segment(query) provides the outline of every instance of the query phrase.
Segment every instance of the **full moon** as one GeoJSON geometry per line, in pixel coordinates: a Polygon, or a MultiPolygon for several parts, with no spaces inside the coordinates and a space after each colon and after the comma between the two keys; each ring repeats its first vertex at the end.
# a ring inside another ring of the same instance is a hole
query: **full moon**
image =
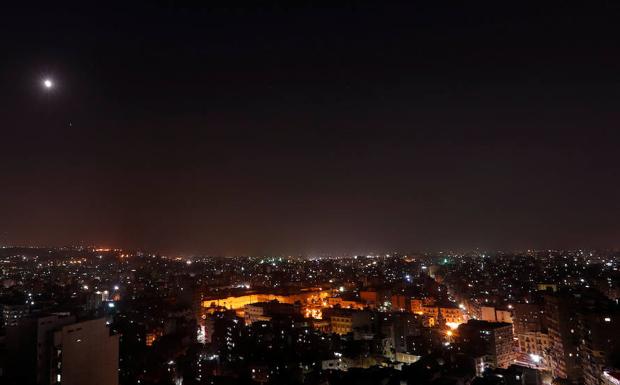
{"type": "Polygon", "coordinates": [[[44,88],[49,89],[51,89],[52,88],[54,84],[52,80],[48,78],[47,78],[43,80],[43,84],[44,88]]]}

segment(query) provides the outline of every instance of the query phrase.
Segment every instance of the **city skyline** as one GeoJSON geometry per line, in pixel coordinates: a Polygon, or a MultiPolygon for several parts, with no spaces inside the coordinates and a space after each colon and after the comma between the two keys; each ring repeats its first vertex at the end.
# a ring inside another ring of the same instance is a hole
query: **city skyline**
{"type": "Polygon", "coordinates": [[[620,315],[620,251],[533,251],[528,253],[377,255],[314,259],[274,256],[221,258],[207,256],[190,258],[101,248],[1,248],[0,257],[0,382],[10,384],[82,385],[86,382],[103,385],[146,384],[150,385],[257,384],[341,385],[348,384],[431,385],[468,383],[480,385],[526,385],[615,385],[620,379],[620,329],[616,328],[620,315]]]}
{"type": "Polygon", "coordinates": [[[620,129],[620,1],[464,2],[377,0],[218,1],[192,0],[110,0],[103,2],[11,2],[0,8],[3,55],[0,61],[0,385],[620,385],[620,129]]]}

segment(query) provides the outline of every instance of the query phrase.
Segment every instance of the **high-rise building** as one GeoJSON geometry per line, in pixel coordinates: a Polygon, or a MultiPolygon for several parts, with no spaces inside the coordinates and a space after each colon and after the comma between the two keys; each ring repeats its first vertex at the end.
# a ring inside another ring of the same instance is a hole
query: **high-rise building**
{"type": "Polygon", "coordinates": [[[612,359],[620,353],[620,329],[617,324],[619,317],[619,311],[615,302],[611,301],[600,293],[592,290],[572,291],[563,290],[545,296],[545,310],[551,344],[550,355],[550,366],[554,377],[564,378],[574,382],[583,382],[589,385],[603,384],[603,374],[606,368],[615,364],[612,359]]]}
{"type": "Polygon", "coordinates": [[[604,385],[605,379],[604,374],[606,370],[612,363],[614,356],[620,352],[620,314],[616,311],[609,309],[598,309],[588,312],[581,312],[578,317],[579,333],[580,338],[578,348],[581,364],[583,376],[583,383],[586,385],[604,385]]]}
{"type": "Polygon", "coordinates": [[[118,385],[118,335],[111,335],[104,319],[98,319],[80,322],[75,322],[75,318],[65,313],[24,317],[17,325],[7,329],[7,351],[8,355],[7,378],[10,384],[78,385],[82,384],[105,385],[118,385]]]}
{"type": "Polygon", "coordinates": [[[579,363],[577,347],[578,340],[576,315],[573,310],[571,299],[568,295],[548,294],[544,296],[545,306],[545,313],[550,343],[549,365],[553,377],[563,378],[573,381],[578,381],[581,377],[581,369],[579,363]]]}
{"type": "Polygon", "coordinates": [[[520,362],[526,364],[531,367],[541,368],[545,368],[549,367],[551,347],[551,340],[547,331],[546,326],[544,309],[542,305],[533,303],[518,303],[513,305],[513,326],[514,334],[517,340],[520,354],[519,357],[520,362]]]}
{"type": "Polygon", "coordinates": [[[49,315],[28,316],[20,319],[18,324],[7,328],[6,344],[7,356],[7,370],[6,377],[12,384],[51,384],[50,367],[53,337],[53,331],[66,324],[75,323],[75,318],[66,314],[53,314],[49,315]]]}
{"type": "Polygon", "coordinates": [[[95,319],[62,326],[53,332],[53,346],[51,372],[52,370],[52,379],[51,384],[74,385],[88,384],[93,385],[118,385],[119,347],[119,335],[111,335],[104,319],[95,319]]]}
{"type": "Polygon", "coordinates": [[[212,323],[207,324],[207,328],[212,326],[212,330],[207,330],[206,334],[210,336],[212,342],[217,349],[222,354],[221,358],[226,361],[234,361],[239,358],[235,354],[235,347],[242,334],[245,324],[243,318],[237,317],[234,311],[216,312],[211,316],[213,321],[212,323]]]}
{"type": "Polygon", "coordinates": [[[492,322],[476,320],[469,320],[466,324],[461,324],[458,328],[458,341],[466,343],[475,350],[474,354],[478,359],[480,368],[476,367],[479,374],[487,368],[507,368],[513,363],[515,358],[513,346],[513,336],[512,325],[508,323],[498,322],[492,322]]]}

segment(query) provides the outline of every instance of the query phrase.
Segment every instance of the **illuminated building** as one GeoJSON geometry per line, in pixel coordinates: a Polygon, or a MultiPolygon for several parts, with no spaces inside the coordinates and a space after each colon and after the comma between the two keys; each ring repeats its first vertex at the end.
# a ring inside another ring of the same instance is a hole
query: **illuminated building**
{"type": "Polygon", "coordinates": [[[256,293],[237,296],[220,297],[204,299],[202,303],[203,308],[220,307],[230,310],[237,310],[239,315],[242,317],[244,306],[255,303],[263,302],[267,302],[275,300],[281,303],[293,304],[297,302],[301,303],[303,309],[307,306],[314,307],[322,305],[323,301],[329,297],[329,291],[313,290],[309,290],[294,294],[282,295],[266,293],[256,293]]]}
{"type": "Polygon", "coordinates": [[[339,314],[330,317],[331,325],[331,329],[334,333],[342,335],[347,334],[353,331],[353,316],[345,314],[339,314]]]}
{"type": "Polygon", "coordinates": [[[538,331],[523,331],[515,335],[518,342],[519,350],[522,354],[526,363],[532,364],[538,367],[547,367],[549,364],[549,354],[551,347],[551,340],[548,334],[538,331]]]}
{"type": "Polygon", "coordinates": [[[396,352],[395,357],[395,361],[407,364],[411,364],[417,362],[421,357],[422,356],[407,353],[403,352],[396,352]]]}
{"type": "Polygon", "coordinates": [[[480,315],[479,319],[490,322],[504,322],[511,323],[513,322],[511,312],[507,310],[499,309],[494,308],[496,307],[488,306],[480,306],[480,315]]]}
{"type": "Polygon", "coordinates": [[[411,312],[417,314],[421,315],[424,314],[423,307],[423,301],[424,300],[420,299],[411,298],[410,302],[411,306],[411,312]]]}
{"type": "Polygon", "coordinates": [[[518,360],[523,364],[530,367],[543,368],[549,368],[550,362],[550,354],[552,345],[552,341],[546,329],[543,325],[544,321],[544,311],[541,305],[536,304],[518,303],[513,305],[513,328],[514,334],[517,340],[520,354],[518,360]]]}
{"type": "Polygon", "coordinates": [[[152,346],[155,341],[163,334],[161,330],[153,330],[155,331],[147,332],[145,338],[146,346],[152,346]]]}
{"type": "Polygon", "coordinates": [[[306,318],[321,319],[322,319],[322,308],[318,307],[306,307],[304,311],[304,315],[306,318]]]}
{"type": "Polygon", "coordinates": [[[620,372],[616,370],[611,370],[613,371],[604,371],[601,380],[601,384],[604,385],[620,385],[620,372]]]}
{"type": "Polygon", "coordinates": [[[331,324],[330,320],[324,319],[315,319],[311,321],[311,323],[312,327],[317,330],[324,333],[330,333],[331,331],[331,324]]]}
{"type": "Polygon", "coordinates": [[[341,297],[330,297],[328,298],[327,299],[327,305],[331,307],[338,306],[342,308],[360,309],[360,310],[365,308],[365,304],[352,300],[346,300],[341,297]]]}
{"type": "Polygon", "coordinates": [[[547,283],[538,283],[537,286],[537,290],[542,291],[549,291],[556,292],[557,290],[557,284],[547,283]]]}
{"type": "Polygon", "coordinates": [[[422,306],[422,311],[423,315],[427,318],[427,322],[428,326],[432,327],[438,324],[440,319],[445,325],[451,326],[449,327],[454,328],[465,321],[464,317],[463,312],[459,307],[455,306],[422,306]]]}
{"type": "Polygon", "coordinates": [[[513,321],[511,312],[508,310],[496,309],[496,322],[499,322],[512,323],[513,321]]]}
{"type": "Polygon", "coordinates": [[[451,307],[447,307],[443,306],[439,308],[441,316],[447,325],[454,327],[464,322],[464,318],[462,310],[458,307],[455,306],[451,307]]]}

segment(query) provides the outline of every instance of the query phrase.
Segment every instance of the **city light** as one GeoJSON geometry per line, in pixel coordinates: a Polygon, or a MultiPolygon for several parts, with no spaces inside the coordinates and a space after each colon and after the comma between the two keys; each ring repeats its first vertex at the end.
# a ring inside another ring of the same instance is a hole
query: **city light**
{"type": "MultiPolygon", "coordinates": [[[[540,346],[550,346],[561,330],[555,330],[553,335],[542,328],[544,303],[532,303],[523,307],[530,295],[538,291],[540,278],[523,281],[505,278],[505,261],[474,256],[449,259],[454,262],[442,266],[443,271],[433,279],[419,265],[415,288],[404,282],[412,268],[409,262],[397,262],[391,254],[389,266],[378,256],[368,261],[364,258],[338,258],[317,266],[316,261],[281,258],[196,258],[191,266],[176,259],[149,255],[127,259],[101,260],[97,254],[52,260],[49,265],[29,271],[22,268],[24,260],[21,254],[15,260],[14,277],[30,274],[34,277],[23,290],[27,306],[41,295],[38,283],[40,271],[57,270],[61,276],[72,275],[89,283],[79,283],[80,292],[72,290],[71,297],[83,314],[100,315],[103,325],[124,338],[134,335],[137,343],[152,351],[172,342],[170,335],[179,335],[202,344],[208,353],[198,360],[199,364],[222,368],[233,358],[242,366],[256,364],[250,353],[237,351],[238,346],[248,346],[244,339],[273,352],[275,344],[290,344],[291,349],[301,352],[335,346],[332,358],[338,361],[332,370],[348,368],[360,357],[349,356],[348,336],[358,334],[362,344],[382,343],[401,350],[398,354],[384,352],[387,367],[413,363],[426,353],[412,344],[409,349],[406,342],[419,333],[443,337],[427,341],[438,352],[458,351],[465,356],[480,344],[497,361],[496,368],[505,368],[516,363],[545,371],[553,365],[552,358],[543,358],[543,349],[531,344],[532,339],[541,340],[540,346]],[[361,282],[346,278],[343,271],[358,276],[370,276],[378,270],[374,262],[379,265],[383,281],[361,282]],[[489,275],[484,281],[479,277],[482,265],[489,275]],[[519,329],[526,321],[536,332],[519,329]],[[529,294],[517,299],[514,288],[529,294]],[[144,334],[132,334],[139,324],[144,334]],[[386,338],[379,330],[393,330],[386,338]],[[185,295],[193,285],[196,291],[190,296],[185,295]],[[119,281],[125,290],[121,299],[119,281]],[[191,297],[197,301],[183,303],[191,297]],[[168,275],[171,264],[175,271],[168,275]]],[[[523,260],[520,274],[532,274],[566,264],[564,258],[553,257],[523,260]]],[[[572,320],[567,314],[554,320],[555,324],[566,322],[567,338],[574,339],[582,349],[592,342],[582,337],[588,330],[584,324],[572,320]]],[[[570,304],[579,300],[572,296],[549,290],[541,300],[563,300],[570,304]]],[[[595,328],[612,321],[608,308],[604,308],[587,328],[595,328]]],[[[571,259],[571,263],[592,268],[592,256],[585,261],[571,259]]],[[[310,361],[304,367],[330,368],[328,363],[310,361]]],[[[29,310],[17,308],[13,314],[8,306],[5,311],[20,317],[29,310]]],[[[596,271],[606,285],[612,277],[596,271]]],[[[79,339],[82,346],[89,344],[90,339],[75,335],[79,339]]],[[[175,376],[180,368],[175,365],[167,366],[175,376]]],[[[590,270],[580,269],[575,274],[588,274],[590,270]]],[[[4,269],[12,265],[0,259],[4,269]]],[[[484,364],[484,370],[494,370],[492,366],[484,364]]],[[[256,369],[257,376],[265,373],[263,369],[256,369]]],[[[37,301],[37,306],[45,306],[45,301],[37,301]]],[[[160,362],[165,365],[175,355],[160,362]]],[[[589,318],[582,318],[581,322],[591,322],[589,318]]],[[[283,356],[278,362],[287,362],[283,356]]],[[[119,250],[118,255],[128,254],[119,250]]]]}
{"type": "Polygon", "coordinates": [[[91,385],[355,384],[476,385],[620,385],[620,105],[620,1],[582,2],[456,2],[286,2],[124,1],[121,5],[83,1],[76,7],[61,1],[3,7],[4,44],[0,88],[0,384],[91,385]]]}

